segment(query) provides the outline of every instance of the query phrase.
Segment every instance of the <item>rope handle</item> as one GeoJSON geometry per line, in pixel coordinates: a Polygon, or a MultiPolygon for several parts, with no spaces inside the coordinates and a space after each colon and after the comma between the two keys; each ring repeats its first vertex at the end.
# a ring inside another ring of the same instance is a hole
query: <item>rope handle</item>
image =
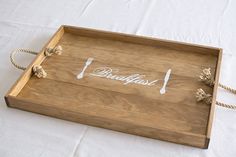
{"type": "MultiPolygon", "coordinates": [[[[24,70],[27,68],[25,67],[20,65],[16,63],[15,59],[15,55],[18,53],[25,53],[35,55],[39,54],[38,53],[34,51],[27,49],[23,49],[19,48],[21,49],[17,49],[13,51],[12,52],[10,55],[10,60],[11,62],[17,69],[24,70]]],[[[39,78],[44,78],[48,75],[47,74],[41,65],[34,65],[32,69],[33,73],[39,78]]],[[[62,51],[62,47],[59,45],[53,48],[46,48],[45,52],[44,50],[44,55],[47,56],[51,56],[53,54],[61,55],[62,51]]]]}
{"type": "Polygon", "coordinates": [[[37,55],[38,53],[34,51],[27,49],[17,49],[13,51],[10,55],[10,60],[13,65],[17,68],[23,70],[25,70],[27,68],[17,64],[15,60],[16,59],[14,59],[16,54],[21,52],[29,54],[37,55]]]}
{"type": "MultiPolygon", "coordinates": [[[[215,83],[213,77],[211,73],[211,69],[209,68],[205,68],[207,69],[203,69],[202,73],[199,76],[200,81],[204,83],[209,86],[214,86],[215,83]]],[[[199,88],[198,90],[197,88],[196,97],[197,101],[202,101],[206,103],[207,104],[211,104],[212,102],[212,95],[205,92],[203,89],[199,88]]],[[[216,101],[216,105],[221,106],[227,108],[236,110],[236,105],[223,103],[218,101],[216,101]]],[[[236,90],[227,86],[223,85],[224,84],[219,83],[219,87],[220,87],[231,93],[236,95],[236,90]]]]}

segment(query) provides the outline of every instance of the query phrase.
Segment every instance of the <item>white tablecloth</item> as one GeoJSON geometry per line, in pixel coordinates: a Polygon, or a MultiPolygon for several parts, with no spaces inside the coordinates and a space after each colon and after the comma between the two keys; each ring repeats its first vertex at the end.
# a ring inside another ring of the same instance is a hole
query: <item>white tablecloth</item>
{"type": "MultiPolygon", "coordinates": [[[[65,24],[133,34],[142,35],[187,42],[213,46],[222,47],[224,51],[220,78],[220,82],[231,87],[236,88],[236,6],[236,1],[230,0],[143,0],[71,0],[0,0],[0,157],[114,157],[129,157],[133,156],[138,157],[154,157],[159,156],[164,157],[179,156],[183,157],[191,156],[220,157],[224,156],[231,157],[236,156],[236,111],[225,109],[217,106],[214,120],[210,145],[209,149],[205,150],[146,138],[88,126],[70,122],[6,107],[3,97],[22,72],[13,67],[9,60],[9,55],[12,50],[16,48],[28,48],[39,51],[61,24],[65,24]]],[[[236,104],[236,97],[224,91],[219,89],[217,99],[224,102],[236,104]]],[[[26,64],[33,58],[24,56],[18,59],[26,64]]]]}

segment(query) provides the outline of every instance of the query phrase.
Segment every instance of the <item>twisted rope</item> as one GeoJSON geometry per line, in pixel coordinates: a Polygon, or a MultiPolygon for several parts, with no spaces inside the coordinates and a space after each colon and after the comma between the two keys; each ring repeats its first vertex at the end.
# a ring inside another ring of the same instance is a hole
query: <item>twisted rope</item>
{"type": "Polygon", "coordinates": [[[212,95],[210,94],[205,93],[205,91],[204,90],[200,88],[200,89],[197,90],[196,94],[196,98],[198,102],[201,101],[203,101],[207,104],[211,104],[212,100],[212,95]]]}
{"type": "Polygon", "coordinates": [[[223,85],[224,84],[219,83],[219,87],[220,87],[234,94],[236,94],[236,90],[227,86],[223,85]]]}
{"type": "MultiPolygon", "coordinates": [[[[203,69],[203,70],[199,77],[200,81],[204,82],[206,85],[213,86],[215,83],[211,73],[211,69],[209,68],[205,68],[207,69],[203,69]]],[[[211,104],[212,100],[212,96],[209,94],[205,93],[202,89],[198,89],[196,93],[197,102],[198,101],[203,101],[207,104],[211,104]]],[[[236,111],[236,105],[228,104],[217,101],[216,100],[216,104],[219,106],[226,107],[224,108],[235,109],[236,111]]],[[[219,83],[219,87],[220,87],[234,94],[236,94],[236,90],[227,86],[223,85],[224,84],[219,83]]]]}
{"type": "Polygon", "coordinates": [[[47,74],[42,67],[43,66],[38,65],[34,65],[33,67],[33,71],[35,75],[39,78],[44,78],[48,75],[47,74]]]}
{"type": "Polygon", "coordinates": [[[214,80],[211,73],[211,69],[209,68],[205,68],[207,69],[203,69],[202,72],[199,77],[200,81],[204,82],[206,85],[213,86],[214,84],[214,80]]]}
{"type": "MultiPolygon", "coordinates": [[[[17,68],[23,70],[27,69],[26,68],[26,67],[21,66],[16,63],[14,57],[15,59],[15,54],[21,52],[35,55],[39,54],[37,52],[27,49],[17,49],[13,51],[10,55],[10,60],[13,65],[17,68]]],[[[38,65],[34,65],[32,69],[35,75],[39,78],[44,78],[48,75],[47,74],[42,67],[43,66],[38,65]]],[[[59,44],[58,46],[57,46],[53,48],[47,48],[44,53],[45,56],[51,56],[53,54],[61,55],[63,49],[62,48],[59,44]]]]}
{"type": "Polygon", "coordinates": [[[10,60],[13,65],[17,68],[23,70],[27,69],[25,68],[27,67],[24,67],[20,65],[19,65],[16,63],[14,58],[15,58],[16,53],[17,53],[21,52],[30,54],[37,55],[37,52],[27,49],[17,49],[13,51],[10,55],[10,60]]]}
{"type": "Polygon", "coordinates": [[[219,106],[227,108],[236,110],[236,105],[227,104],[220,102],[216,101],[216,104],[219,106]]]}
{"type": "MultiPolygon", "coordinates": [[[[17,49],[13,51],[10,56],[11,63],[17,68],[23,70],[24,70],[27,68],[22,66],[20,65],[19,65],[16,63],[14,58],[15,58],[16,53],[22,52],[24,53],[36,55],[38,54],[37,52],[27,49],[17,49]]],[[[44,78],[48,75],[47,74],[42,67],[43,66],[38,65],[34,65],[32,69],[35,75],[39,78],[44,78]]]]}
{"type": "MultiPolygon", "coordinates": [[[[197,90],[196,94],[196,98],[198,102],[202,101],[207,104],[210,105],[212,102],[212,95],[210,94],[205,93],[205,91],[200,88],[200,89],[197,90]]],[[[219,106],[227,108],[234,109],[236,110],[236,105],[228,104],[217,101],[216,100],[216,104],[219,106]]]]}
{"type": "Polygon", "coordinates": [[[59,45],[53,48],[47,48],[45,52],[44,51],[45,56],[51,56],[53,54],[61,55],[62,54],[62,50],[63,50],[61,46],[59,45]]]}

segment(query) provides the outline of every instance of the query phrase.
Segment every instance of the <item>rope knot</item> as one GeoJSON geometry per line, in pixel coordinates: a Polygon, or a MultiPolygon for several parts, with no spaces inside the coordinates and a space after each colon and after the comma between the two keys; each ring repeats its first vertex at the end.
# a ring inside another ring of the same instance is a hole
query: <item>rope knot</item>
{"type": "Polygon", "coordinates": [[[33,66],[33,71],[35,75],[39,78],[44,78],[48,75],[47,74],[42,67],[43,66],[38,65],[34,65],[36,66],[33,66]]]}
{"type": "Polygon", "coordinates": [[[200,81],[201,81],[210,86],[213,86],[214,84],[214,79],[212,78],[211,69],[212,68],[206,68],[202,70],[202,72],[199,77],[200,81]]]}
{"type": "Polygon", "coordinates": [[[59,45],[53,48],[47,48],[44,53],[45,53],[46,56],[52,56],[52,54],[62,55],[60,54],[62,54],[62,50],[63,50],[61,46],[59,45]]]}
{"type": "Polygon", "coordinates": [[[204,93],[206,92],[204,90],[200,88],[201,89],[197,89],[196,96],[196,98],[198,102],[203,101],[207,104],[211,104],[212,100],[212,98],[211,94],[204,93]]]}

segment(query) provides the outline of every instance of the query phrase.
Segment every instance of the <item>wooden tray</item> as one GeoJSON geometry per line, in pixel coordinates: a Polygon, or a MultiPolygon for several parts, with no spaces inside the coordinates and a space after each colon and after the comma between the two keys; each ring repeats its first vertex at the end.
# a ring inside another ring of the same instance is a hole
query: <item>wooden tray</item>
{"type": "Polygon", "coordinates": [[[8,106],[72,121],[137,135],[203,148],[208,148],[215,105],[216,94],[218,82],[222,50],[218,48],[208,47],[164,40],[110,32],[67,26],[61,26],[58,30],[33,61],[27,68],[5,97],[6,102],[8,106]],[[202,70],[208,67],[212,67],[216,83],[213,89],[198,81],[198,77],[202,70]],[[203,103],[196,102],[195,93],[198,88],[202,88],[213,95],[213,102],[210,106],[203,103]],[[32,74],[32,66],[40,63],[44,69],[48,74],[46,78],[39,79],[32,74]],[[54,55],[50,57],[44,57],[45,48],[54,47],[57,45],[61,45],[63,49],[62,55],[54,55]],[[77,78],[84,66],[88,58],[93,58],[81,79],[77,78]],[[161,94],[160,91],[167,77],[169,72],[170,76],[167,84],[165,94],[161,94]],[[141,77],[131,81],[135,76],[141,77]]]}

